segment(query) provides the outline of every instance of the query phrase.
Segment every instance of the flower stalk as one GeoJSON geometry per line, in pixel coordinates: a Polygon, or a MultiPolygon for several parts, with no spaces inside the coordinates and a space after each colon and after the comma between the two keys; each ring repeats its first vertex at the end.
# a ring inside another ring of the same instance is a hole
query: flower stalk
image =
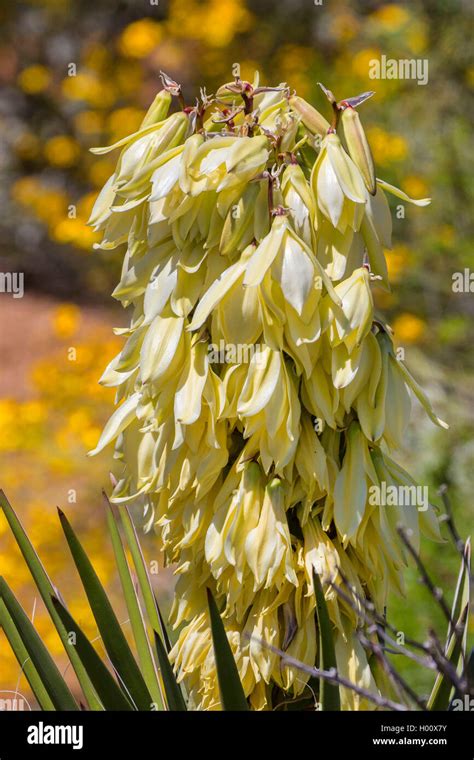
{"type": "MultiPolygon", "coordinates": [[[[341,689],[343,710],[385,702],[357,634],[364,609],[336,592],[347,577],[359,597],[383,611],[390,589],[402,590],[407,555],[396,524],[409,528],[416,551],[421,533],[440,541],[438,519],[430,503],[421,511],[413,503],[394,513],[386,505],[374,505],[370,494],[384,482],[399,490],[415,484],[391,455],[403,442],[413,391],[435,424],[447,427],[434,413],[425,394],[395,353],[390,328],[375,316],[372,289],[376,282],[389,287],[383,249],[390,245],[391,219],[386,192],[411,200],[399,190],[376,178],[371,152],[356,109],[372,92],[339,102],[323,87],[334,111],[332,124],[284,85],[264,87],[239,80],[219,88],[214,99],[203,94],[196,108],[165,116],[155,105],[140,130],[109,149],[120,148],[116,169],[97,199],[89,223],[105,234],[100,249],[127,245],[121,280],[113,294],[132,314],[124,348],[104,371],[101,383],[117,388],[118,405],[93,454],[113,442],[124,470],[111,499],[117,504],[143,503],[147,528],[154,530],[167,562],[176,564],[177,581],[171,620],[181,630],[171,654],[179,680],[184,680],[193,705],[199,709],[219,709],[220,702],[208,621],[206,588],[218,602],[245,694],[254,709],[271,709],[274,690],[289,698],[300,698],[315,667],[318,650],[314,572],[323,586],[334,638],[340,685],[356,677],[359,692],[341,689]],[[255,346],[247,361],[222,362],[211,359],[209,346],[255,346]]],[[[164,101],[174,95],[183,106],[181,87],[163,74],[164,101]]]]}

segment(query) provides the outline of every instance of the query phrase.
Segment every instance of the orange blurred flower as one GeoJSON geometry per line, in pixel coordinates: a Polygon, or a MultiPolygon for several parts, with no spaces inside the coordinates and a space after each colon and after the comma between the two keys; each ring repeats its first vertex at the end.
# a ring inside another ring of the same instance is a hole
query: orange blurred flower
{"type": "Polygon", "coordinates": [[[48,140],[44,147],[44,154],[49,163],[55,167],[64,168],[68,168],[77,163],[80,155],[80,146],[74,138],[66,135],[58,135],[48,140]]]}
{"type": "Polygon", "coordinates": [[[396,318],[392,324],[395,336],[400,343],[416,343],[424,336],[426,329],[426,325],[424,321],[415,315],[408,313],[402,313],[396,318]]]}
{"type": "Polygon", "coordinates": [[[23,91],[28,94],[38,94],[47,89],[51,81],[51,73],[45,66],[38,64],[26,68],[18,75],[18,84],[23,91]]]}
{"type": "Polygon", "coordinates": [[[78,330],[81,315],[79,307],[73,304],[65,303],[57,307],[54,312],[52,318],[53,329],[55,333],[59,338],[63,339],[72,337],[78,330]]]}
{"type": "Polygon", "coordinates": [[[367,135],[376,164],[385,165],[404,160],[408,154],[408,144],[403,136],[396,134],[387,132],[381,128],[373,126],[367,129],[367,135]]]}
{"type": "Polygon", "coordinates": [[[82,133],[87,135],[100,133],[103,128],[103,119],[101,114],[92,110],[85,110],[76,115],[74,119],[74,123],[77,130],[82,133]]]}
{"type": "Polygon", "coordinates": [[[375,21],[387,31],[397,31],[410,20],[410,14],[408,10],[400,5],[396,4],[387,4],[389,5],[384,5],[371,14],[371,19],[375,21]]]}
{"type": "Polygon", "coordinates": [[[402,183],[402,187],[408,195],[414,198],[423,198],[429,195],[429,190],[427,185],[425,181],[421,178],[417,176],[413,175],[409,175],[404,179],[402,183]]]}
{"type": "Polygon", "coordinates": [[[399,245],[390,250],[385,251],[385,254],[390,281],[395,282],[399,280],[406,269],[410,262],[410,254],[406,245],[399,245]]]}
{"type": "Polygon", "coordinates": [[[159,23],[148,18],[145,18],[134,22],[128,25],[122,33],[118,42],[119,51],[125,56],[133,58],[143,58],[149,55],[162,39],[163,33],[162,27],[159,23]]]}

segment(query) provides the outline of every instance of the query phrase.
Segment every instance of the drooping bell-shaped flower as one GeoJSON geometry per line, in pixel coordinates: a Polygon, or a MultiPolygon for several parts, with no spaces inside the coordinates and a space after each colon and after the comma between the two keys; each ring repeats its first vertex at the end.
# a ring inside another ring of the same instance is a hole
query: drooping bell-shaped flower
{"type": "MultiPolygon", "coordinates": [[[[101,382],[117,389],[117,406],[92,454],[113,443],[123,471],[112,496],[116,504],[140,503],[167,563],[174,563],[177,579],[170,620],[180,631],[170,656],[195,709],[219,709],[219,694],[207,612],[206,587],[216,596],[246,696],[254,709],[272,709],[272,692],[285,699],[307,694],[308,675],[282,663],[275,647],[311,667],[318,657],[314,573],[320,577],[332,623],[338,671],[368,691],[379,689],[356,631],[362,620],[361,599],[368,598],[382,611],[391,589],[402,590],[406,558],[395,526],[402,521],[417,542],[421,533],[439,541],[438,517],[428,501],[391,512],[379,495],[416,492],[416,484],[392,456],[403,443],[413,393],[434,423],[444,427],[426,396],[395,352],[390,329],[374,316],[373,283],[389,288],[384,249],[391,246],[392,222],[386,192],[421,206],[429,200],[413,201],[400,190],[376,178],[370,148],[356,109],[371,93],[339,102],[326,90],[334,112],[331,122],[282,84],[273,89],[238,80],[220,88],[215,99],[204,94],[194,107],[185,107],[179,85],[164,76],[164,90],[157,95],[138,132],[97,153],[118,150],[117,167],[95,202],[90,222],[104,237],[99,249],[126,247],[120,280],[112,295],[131,311],[122,349],[105,370],[101,382]],[[357,593],[352,603],[336,592],[347,580],[357,593]],[[173,95],[183,108],[167,115],[173,95]]],[[[366,700],[341,688],[343,709],[367,709],[366,700]]]]}

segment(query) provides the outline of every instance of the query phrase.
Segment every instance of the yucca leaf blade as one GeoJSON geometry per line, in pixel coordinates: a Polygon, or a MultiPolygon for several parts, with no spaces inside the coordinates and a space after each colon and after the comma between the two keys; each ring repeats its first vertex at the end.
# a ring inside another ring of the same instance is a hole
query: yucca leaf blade
{"type": "MultiPolygon", "coordinates": [[[[451,694],[454,688],[451,680],[446,673],[438,673],[431,693],[427,705],[427,709],[431,711],[446,711],[449,707],[451,694]]],[[[460,632],[457,636],[453,631],[445,652],[446,657],[454,669],[458,669],[462,654],[464,634],[468,613],[468,605],[466,605],[456,626],[460,632]]]]}
{"type": "Polygon", "coordinates": [[[38,590],[54,624],[80,684],[87,702],[90,709],[95,710],[102,709],[100,703],[84,668],[75,651],[69,651],[67,633],[51,602],[51,595],[55,593],[54,587],[45,569],[24,528],[3,491],[0,489],[0,504],[14,536],[38,590]]]}
{"type": "Polygon", "coordinates": [[[3,577],[0,577],[0,595],[11,618],[16,628],[46,691],[52,701],[55,710],[79,710],[78,705],[65,681],[36,630],[3,577]]]}
{"type": "Polygon", "coordinates": [[[107,653],[118,676],[120,683],[132,700],[138,710],[150,710],[153,701],[149,692],[142,674],[137,664],[106,593],[85,551],[72,528],[64,513],[59,509],[60,521],[73,558],[80,577],[107,653]]]}
{"type": "Polygon", "coordinates": [[[214,652],[222,709],[226,711],[248,711],[248,705],[239,675],[237,667],[218,608],[211,591],[207,588],[208,603],[214,652]]]}
{"type": "MultiPolygon", "coordinates": [[[[465,544],[455,590],[451,613],[451,621],[455,622],[460,618],[462,610],[465,606],[469,599],[470,585],[471,551],[470,536],[465,544]]],[[[451,622],[448,627],[447,640],[451,638],[453,630],[451,622]]]]}
{"type": "Polygon", "coordinates": [[[110,503],[104,493],[107,523],[111,539],[117,567],[119,574],[134,637],[139,660],[144,678],[150,693],[159,710],[163,710],[164,706],[156,669],[139,602],[132,578],[116,520],[110,503]]]}
{"type": "MultiPolygon", "coordinates": [[[[461,657],[465,657],[467,637],[467,620],[469,612],[470,584],[470,571],[471,551],[470,538],[465,545],[457,580],[450,617],[452,622],[457,623],[456,627],[458,632],[456,636],[451,622],[448,627],[445,650],[445,654],[454,668],[459,669],[461,657]]],[[[453,686],[446,674],[438,673],[436,678],[427,704],[427,709],[435,711],[448,709],[453,686]]]]}
{"type": "Polygon", "coordinates": [[[11,648],[32,691],[41,709],[45,711],[53,711],[55,707],[42,681],[41,677],[33,663],[25,646],[18,630],[2,599],[0,599],[0,626],[3,630],[11,648]]]}
{"type": "Polygon", "coordinates": [[[181,688],[177,681],[170,662],[164,645],[158,632],[154,631],[156,649],[164,684],[168,709],[171,711],[186,711],[187,707],[183,695],[181,688]]]}
{"type": "Polygon", "coordinates": [[[52,597],[52,602],[60,617],[70,634],[74,634],[75,643],[70,645],[75,647],[84,666],[105,709],[109,711],[120,710],[129,711],[133,709],[131,704],[117,684],[113,677],[82,630],[68,611],[56,597],[52,597]]]}
{"type": "Polygon", "coordinates": [[[163,627],[163,623],[153,591],[148,571],[143,554],[133,522],[128,508],[124,505],[119,511],[127,542],[132,557],[140,588],[144,601],[147,614],[150,624],[154,631],[160,632],[163,640],[165,639],[165,632],[163,627]]]}
{"type": "Polygon", "coordinates": [[[168,633],[161,611],[157,602],[156,601],[156,606],[161,626],[160,628],[164,646],[167,653],[171,652],[171,644],[168,633]]]}
{"type": "MultiPolygon", "coordinates": [[[[313,572],[313,581],[316,599],[316,612],[319,634],[319,649],[320,653],[319,666],[321,670],[337,670],[337,664],[333,637],[332,628],[320,579],[316,572],[313,572]]],[[[320,698],[321,710],[326,711],[340,711],[340,702],[339,685],[331,683],[324,679],[320,679],[320,698]]]]}

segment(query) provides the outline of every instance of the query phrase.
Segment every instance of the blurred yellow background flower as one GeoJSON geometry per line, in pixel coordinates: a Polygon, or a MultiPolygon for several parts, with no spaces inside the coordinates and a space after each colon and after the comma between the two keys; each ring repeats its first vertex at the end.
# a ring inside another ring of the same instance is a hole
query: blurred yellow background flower
{"type": "Polygon", "coordinates": [[[46,143],[44,149],[45,157],[52,166],[63,168],[68,168],[72,166],[79,160],[80,152],[80,148],[78,144],[72,137],[65,135],[59,135],[49,139],[46,143]]]}
{"type": "Polygon", "coordinates": [[[152,52],[161,40],[163,35],[163,31],[161,25],[150,19],[142,19],[127,26],[119,37],[118,46],[121,53],[126,56],[134,58],[144,58],[152,52]]]}
{"type": "Polygon", "coordinates": [[[426,325],[423,320],[412,314],[407,313],[403,313],[396,317],[392,324],[396,340],[403,344],[417,343],[425,335],[426,329],[426,325]]]}
{"type": "Polygon", "coordinates": [[[24,92],[28,94],[37,94],[43,92],[49,85],[51,81],[51,72],[44,66],[40,64],[36,64],[28,67],[22,70],[18,77],[18,81],[19,85],[24,92]]]}

